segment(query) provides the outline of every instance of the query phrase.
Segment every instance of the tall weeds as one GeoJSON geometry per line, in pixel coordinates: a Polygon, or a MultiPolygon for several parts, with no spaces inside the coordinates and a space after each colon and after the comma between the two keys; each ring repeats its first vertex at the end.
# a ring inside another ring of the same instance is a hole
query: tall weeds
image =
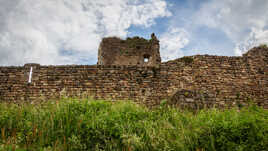
{"type": "Polygon", "coordinates": [[[58,151],[66,150],[73,151],[96,150],[124,150],[128,151],[141,150],[180,150],[184,151],[209,150],[232,150],[236,151],[246,150],[268,150],[268,111],[255,106],[250,106],[239,111],[232,109],[221,111],[216,109],[202,110],[195,113],[188,111],[181,111],[175,108],[169,107],[164,105],[154,109],[148,109],[130,102],[118,102],[114,103],[103,101],[77,100],[62,100],[58,102],[50,102],[37,105],[30,105],[0,104],[0,150],[37,151],[35,150],[48,151],[58,151]]]}

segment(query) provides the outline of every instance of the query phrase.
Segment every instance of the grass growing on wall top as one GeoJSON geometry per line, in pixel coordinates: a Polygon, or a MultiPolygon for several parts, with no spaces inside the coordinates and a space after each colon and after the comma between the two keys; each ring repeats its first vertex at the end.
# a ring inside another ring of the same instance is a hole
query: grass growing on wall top
{"type": "Polygon", "coordinates": [[[197,113],[182,111],[169,107],[163,105],[152,110],[143,107],[130,102],[118,102],[114,103],[102,101],[74,100],[62,100],[58,102],[50,102],[36,106],[30,105],[26,105],[20,106],[12,104],[0,104],[0,150],[36,151],[37,150],[45,151],[64,150],[76,151],[91,150],[151,150],[180,150],[184,151],[209,150],[238,150],[236,151],[245,150],[266,150],[268,147],[268,111],[255,106],[245,108],[238,112],[236,109],[222,111],[215,109],[198,111],[197,113]]]}

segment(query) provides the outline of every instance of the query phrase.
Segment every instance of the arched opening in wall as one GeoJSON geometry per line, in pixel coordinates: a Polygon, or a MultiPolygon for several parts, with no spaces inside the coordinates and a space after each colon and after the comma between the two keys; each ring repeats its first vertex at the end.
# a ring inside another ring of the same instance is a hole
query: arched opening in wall
{"type": "Polygon", "coordinates": [[[146,54],[144,56],[144,63],[148,63],[150,58],[150,55],[146,54]]]}

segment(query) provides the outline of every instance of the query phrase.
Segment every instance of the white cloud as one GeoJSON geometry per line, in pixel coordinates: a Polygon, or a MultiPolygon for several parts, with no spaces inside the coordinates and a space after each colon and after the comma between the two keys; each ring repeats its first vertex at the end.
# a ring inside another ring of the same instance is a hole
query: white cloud
{"type": "Polygon", "coordinates": [[[262,44],[268,44],[268,30],[257,29],[253,28],[251,31],[251,32],[244,41],[241,42],[236,44],[235,50],[235,54],[237,55],[241,55],[245,53],[250,49],[253,47],[258,46],[262,44]]]}
{"type": "Polygon", "coordinates": [[[181,49],[185,47],[189,42],[189,38],[188,34],[184,29],[180,28],[169,28],[167,32],[160,36],[160,52],[162,60],[163,61],[165,61],[175,59],[183,56],[183,52],[181,49]]]}
{"type": "Polygon", "coordinates": [[[193,18],[196,24],[200,25],[204,25],[209,27],[219,29],[223,31],[236,45],[234,50],[236,55],[240,55],[246,51],[254,46],[258,45],[261,43],[268,43],[268,34],[267,30],[268,24],[268,1],[266,0],[220,0],[222,1],[216,0],[211,0],[202,5],[199,11],[196,12],[193,18]]]}
{"type": "Polygon", "coordinates": [[[81,63],[81,60],[87,60],[92,62],[96,62],[98,45],[102,37],[107,36],[116,36],[125,37],[128,33],[127,29],[132,25],[150,27],[156,18],[170,16],[170,12],[168,12],[165,0],[103,0],[99,1],[93,0],[38,0],[14,0],[10,1],[4,0],[0,0],[0,65],[21,65],[28,62],[35,62],[43,64],[68,64],[81,63]]]}

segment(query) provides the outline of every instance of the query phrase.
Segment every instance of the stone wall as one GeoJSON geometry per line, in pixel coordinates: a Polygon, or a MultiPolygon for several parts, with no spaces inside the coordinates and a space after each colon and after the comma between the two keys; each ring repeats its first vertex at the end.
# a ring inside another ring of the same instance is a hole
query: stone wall
{"type": "MultiPolygon", "coordinates": [[[[127,99],[142,101],[150,98],[152,100],[163,99],[167,97],[166,95],[157,92],[163,91],[164,93],[168,87],[165,82],[161,82],[160,78],[165,78],[160,75],[159,69],[151,67],[123,66],[68,66],[43,66],[28,64],[23,67],[0,67],[0,99],[4,101],[11,101],[13,102],[22,101],[45,100],[53,98],[68,97],[89,97],[111,99],[115,100],[120,99],[124,100],[127,99]],[[28,83],[30,67],[33,67],[32,82],[28,83]]],[[[152,105],[158,103],[156,102],[152,101],[145,104],[152,105]]]]}
{"type": "Polygon", "coordinates": [[[200,55],[185,57],[175,60],[163,63],[157,67],[101,65],[97,65],[51,66],[41,66],[37,64],[27,64],[21,67],[0,67],[0,100],[10,102],[35,101],[59,98],[62,97],[79,97],[77,98],[92,97],[98,99],[102,98],[112,100],[132,100],[150,106],[158,105],[162,99],[167,99],[179,106],[197,106],[206,107],[216,106],[218,107],[242,105],[247,103],[248,99],[253,99],[259,105],[268,108],[268,48],[259,47],[253,49],[241,57],[212,56],[204,55],[200,55]],[[187,91],[191,94],[188,99],[177,97],[175,96],[180,96],[187,91]],[[31,66],[33,69],[32,82],[28,84],[29,73],[31,66]],[[201,95],[203,99],[196,99],[201,95]]]}

